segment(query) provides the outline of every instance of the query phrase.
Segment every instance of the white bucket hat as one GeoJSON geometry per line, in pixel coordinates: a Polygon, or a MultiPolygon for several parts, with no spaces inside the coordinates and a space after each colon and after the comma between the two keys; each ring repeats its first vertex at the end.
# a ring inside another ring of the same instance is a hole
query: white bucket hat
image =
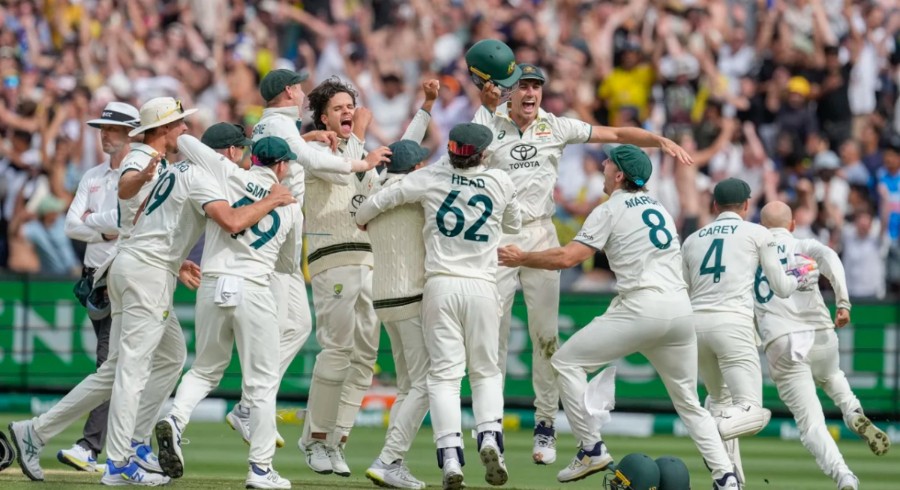
{"type": "Polygon", "coordinates": [[[128,104],[120,102],[110,102],[104,108],[99,119],[90,120],[85,124],[98,129],[103,125],[124,126],[137,129],[140,117],[138,110],[134,107],[128,104]]]}
{"type": "Polygon", "coordinates": [[[180,101],[171,97],[159,97],[150,100],[143,105],[140,110],[140,126],[129,132],[129,137],[133,137],[146,131],[146,130],[162,126],[182,119],[198,111],[195,109],[184,110],[180,101]]]}

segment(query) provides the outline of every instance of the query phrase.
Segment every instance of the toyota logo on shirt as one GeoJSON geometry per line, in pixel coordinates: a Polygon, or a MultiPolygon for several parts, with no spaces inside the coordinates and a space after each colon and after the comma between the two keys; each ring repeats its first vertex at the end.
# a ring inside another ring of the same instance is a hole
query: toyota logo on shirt
{"type": "Polygon", "coordinates": [[[525,144],[519,144],[510,149],[510,156],[514,159],[520,161],[525,161],[531,159],[535,157],[537,153],[537,148],[531,145],[525,144]]]}

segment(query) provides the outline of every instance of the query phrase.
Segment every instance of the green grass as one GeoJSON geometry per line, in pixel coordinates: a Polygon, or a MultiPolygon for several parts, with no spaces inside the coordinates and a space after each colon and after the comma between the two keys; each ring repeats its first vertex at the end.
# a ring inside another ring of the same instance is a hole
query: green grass
{"type": "MultiPolygon", "coordinates": [[[[196,423],[189,426],[184,436],[192,442],[184,447],[186,462],[185,477],[172,482],[171,487],[189,489],[213,489],[242,488],[246,472],[247,447],[226,424],[196,423]]],[[[831,480],[819,471],[813,459],[798,442],[769,438],[750,438],[741,443],[745,471],[748,479],[748,490],[818,490],[835,488],[831,480]]],[[[282,475],[292,481],[294,488],[375,488],[364,476],[365,470],[379,452],[383,442],[384,429],[359,428],[354,430],[346,455],[353,474],[350,478],[317,475],[307,468],[296,445],[300,427],[285,424],[280,430],[287,440],[287,446],[276,451],[275,466],[282,475]]],[[[531,442],[530,430],[506,433],[506,456],[511,478],[504,488],[513,489],[563,488],[568,489],[601,489],[603,477],[597,474],[581,482],[562,485],[555,480],[556,473],[569,462],[575,451],[572,435],[561,435],[558,461],[549,467],[533,465],[530,460],[531,442]]],[[[56,450],[70,446],[80,435],[81,425],[76,424],[52,441],[44,450],[42,459],[46,480],[42,484],[30,483],[15,464],[0,474],[0,487],[4,490],[33,489],[96,489],[100,477],[96,474],[77,473],[56,461],[56,450]]],[[[651,456],[674,455],[684,459],[690,469],[693,489],[709,489],[710,478],[696,449],[688,438],[658,436],[651,438],[632,438],[610,437],[606,441],[614,456],[621,457],[631,452],[644,452],[651,456]]],[[[872,490],[900,488],[900,449],[881,457],[874,456],[860,440],[839,440],[839,446],[848,464],[861,480],[861,488],[872,490]]],[[[433,487],[441,484],[440,472],[436,465],[430,429],[426,428],[419,434],[407,459],[413,474],[433,487]]],[[[466,439],[466,481],[469,488],[492,488],[485,484],[473,440],[466,439]]],[[[0,415],[0,425],[5,431],[7,423],[22,416],[0,415]]]]}

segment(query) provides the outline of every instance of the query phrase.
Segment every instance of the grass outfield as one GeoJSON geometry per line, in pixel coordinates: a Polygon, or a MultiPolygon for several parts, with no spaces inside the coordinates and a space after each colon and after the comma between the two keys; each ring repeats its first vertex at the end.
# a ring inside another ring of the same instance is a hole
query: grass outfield
{"type": "MultiPolygon", "coordinates": [[[[184,436],[192,442],[184,447],[186,462],[185,477],[174,481],[169,486],[187,489],[213,489],[242,488],[246,472],[247,447],[226,424],[196,423],[189,426],[184,436]]],[[[798,441],[786,441],[770,438],[754,438],[741,443],[748,490],[818,490],[835,488],[831,480],[819,471],[813,459],[798,441]]],[[[295,488],[377,488],[364,477],[365,470],[381,449],[384,429],[360,428],[354,430],[346,455],[353,474],[350,478],[317,475],[306,467],[296,446],[299,427],[285,424],[279,428],[288,441],[287,446],[276,451],[275,466],[281,475],[291,480],[295,488]]],[[[506,433],[506,454],[510,475],[506,489],[538,489],[542,488],[601,489],[603,476],[596,475],[580,482],[563,485],[555,481],[556,472],[567,464],[575,452],[571,435],[562,435],[558,462],[548,467],[533,465],[530,460],[531,442],[530,430],[506,433]]],[[[77,473],[56,461],[56,451],[73,443],[80,435],[81,425],[74,425],[44,448],[42,460],[46,481],[38,486],[28,481],[15,463],[0,474],[0,486],[3,490],[36,489],[97,489],[98,474],[77,473]]],[[[644,452],[653,457],[675,455],[684,459],[690,469],[693,489],[705,489],[710,487],[709,475],[690,439],[667,436],[648,438],[609,437],[606,441],[616,458],[632,452],[644,452]]],[[[900,450],[896,449],[884,456],[876,458],[860,440],[843,440],[838,444],[848,464],[860,479],[862,490],[900,489],[900,450]]],[[[440,472],[436,465],[430,430],[426,429],[418,435],[407,461],[414,475],[428,483],[430,487],[441,486],[440,472]]],[[[475,441],[466,439],[466,456],[468,463],[464,469],[468,488],[493,488],[484,483],[482,469],[475,450],[475,441]]],[[[8,422],[20,417],[0,414],[0,426],[5,432],[8,422]]]]}

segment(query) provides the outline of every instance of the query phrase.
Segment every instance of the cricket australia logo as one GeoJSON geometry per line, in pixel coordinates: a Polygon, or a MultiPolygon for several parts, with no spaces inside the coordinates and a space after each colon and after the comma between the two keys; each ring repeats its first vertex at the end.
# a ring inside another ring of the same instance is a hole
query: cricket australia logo
{"type": "Polygon", "coordinates": [[[340,283],[333,285],[334,294],[335,292],[334,297],[336,298],[340,298],[343,289],[343,285],[340,283]]]}
{"type": "Polygon", "coordinates": [[[533,160],[537,153],[537,149],[535,146],[527,144],[519,144],[510,149],[510,157],[516,161],[509,164],[509,169],[512,170],[530,168],[535,168],[540,166],[539,161],[533,160]]]}

